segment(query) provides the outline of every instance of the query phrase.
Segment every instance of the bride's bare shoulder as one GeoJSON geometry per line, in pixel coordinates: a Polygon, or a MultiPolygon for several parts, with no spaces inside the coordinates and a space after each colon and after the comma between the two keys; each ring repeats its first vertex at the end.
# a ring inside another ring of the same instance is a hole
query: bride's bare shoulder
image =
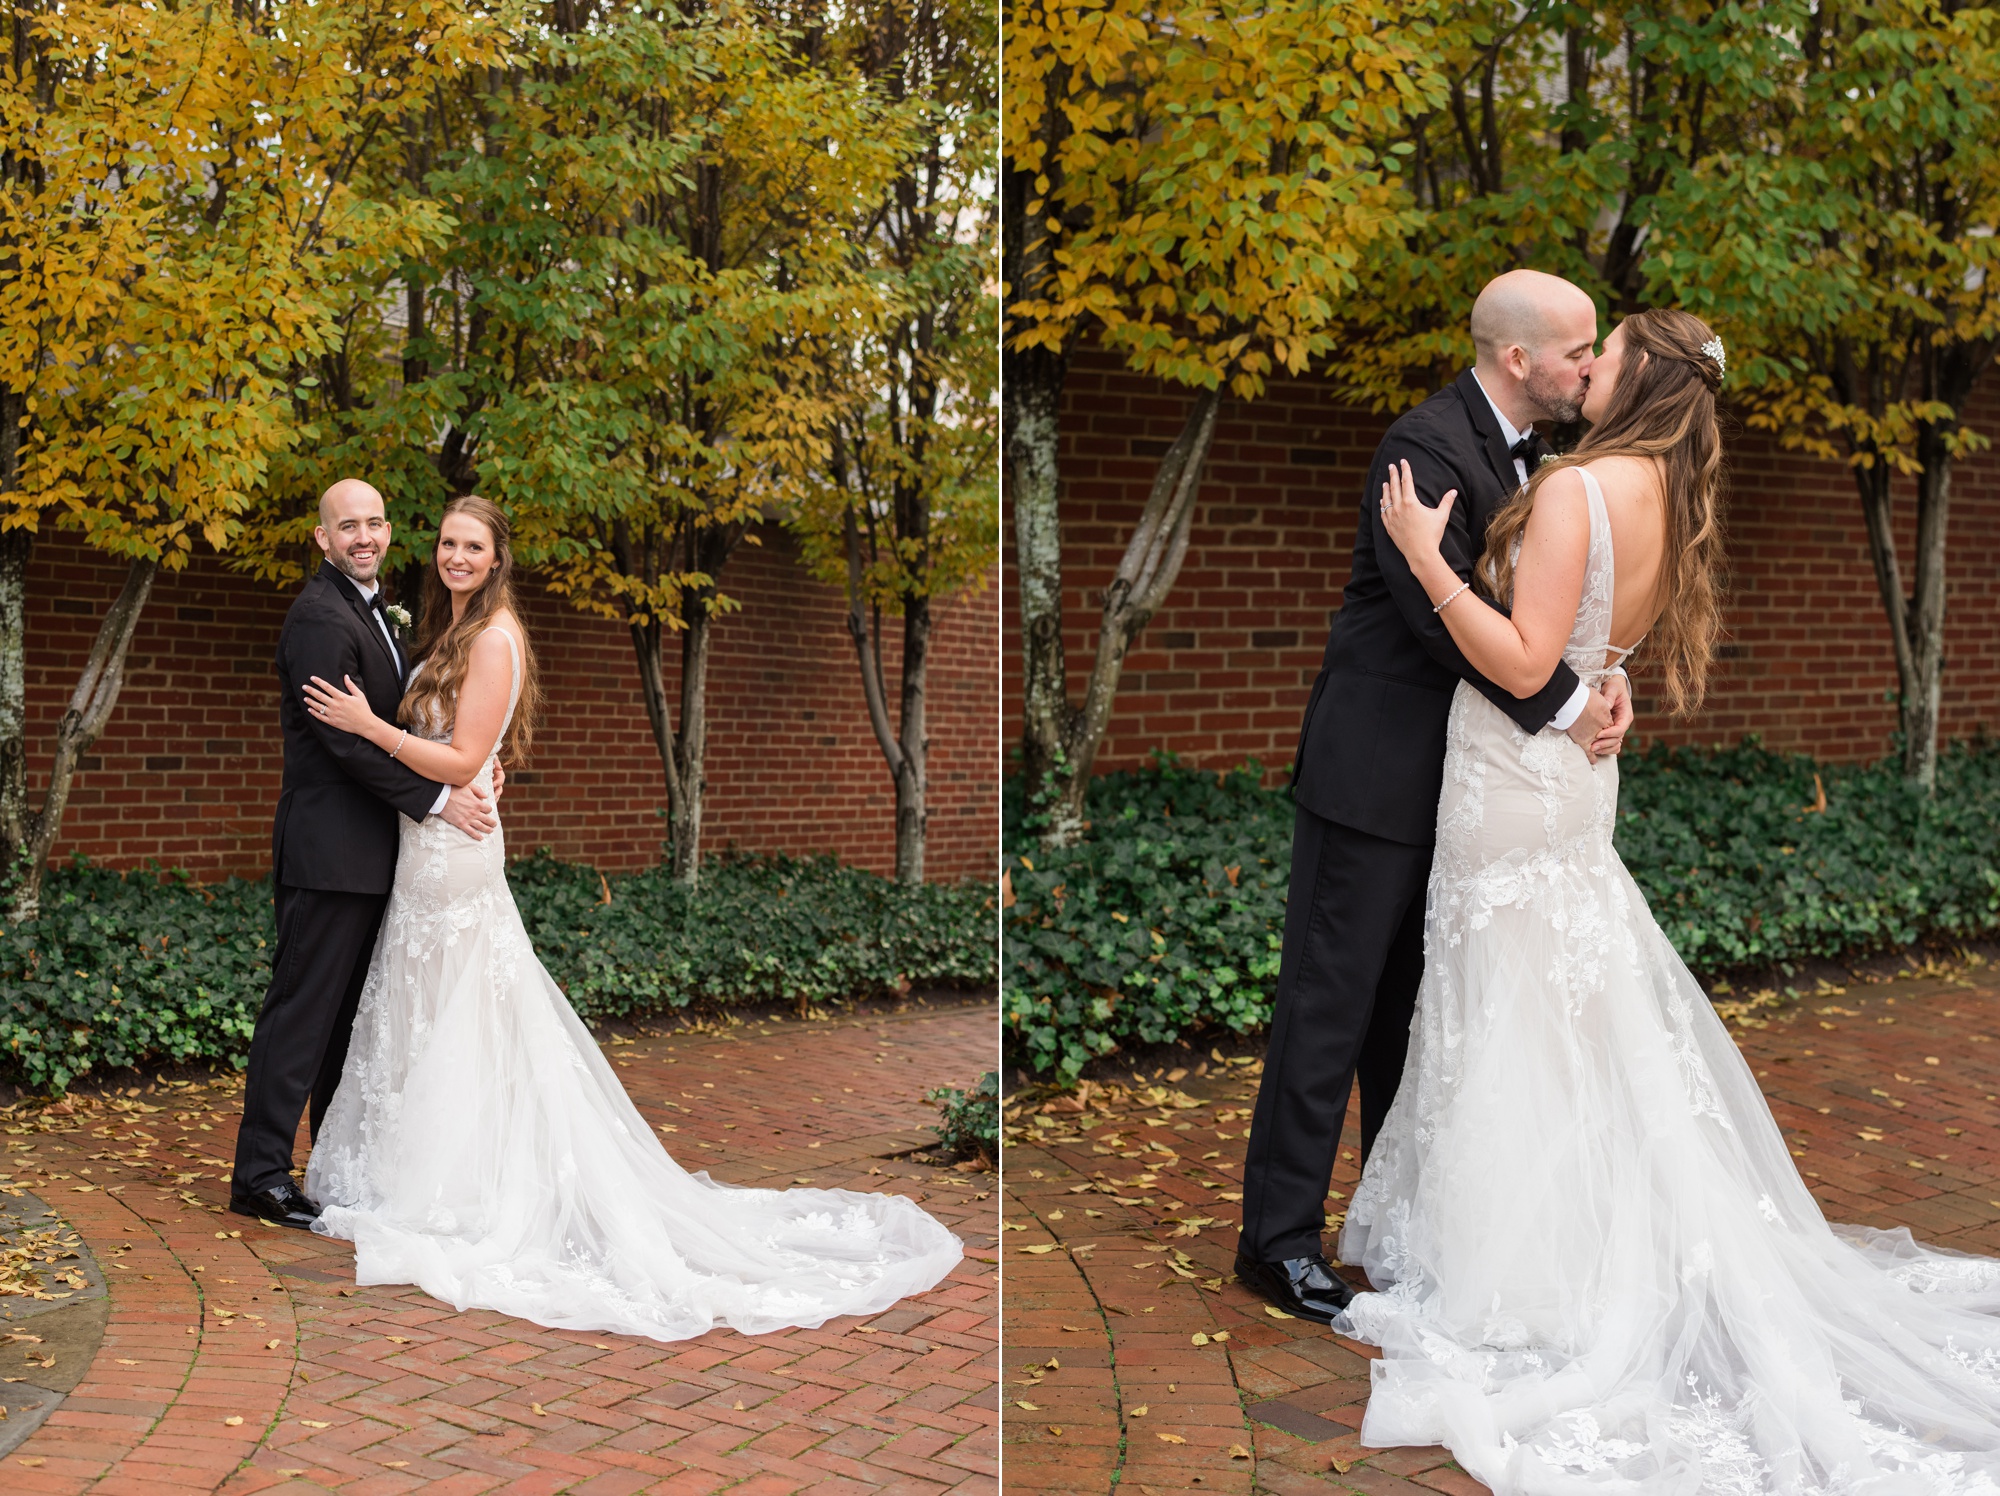
{"type": "Polygon", "coordinates": [[[1659,493],[1660,475],[1658,464],[1650,458],[1625,454],[1608,454],[1588,460],[1583,465],[1598,482],[1608,502],[1613,504],[1630,499],[1651,499],[1659,493]]]}

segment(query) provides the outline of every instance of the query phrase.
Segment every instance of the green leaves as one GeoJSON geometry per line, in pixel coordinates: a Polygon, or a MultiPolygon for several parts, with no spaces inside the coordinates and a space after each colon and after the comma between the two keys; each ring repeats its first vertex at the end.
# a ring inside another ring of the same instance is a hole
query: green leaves
{"type": "Polygon", "coordinates": [[[1360,257],[1415,227],[1387,149],[1411,116],[1437,108],[1445,98],[1429,4],[1197,1],[1165,7],[1136,0],[1020,0],[1010,8],[1004,50],[1011,99],[1002,134],[1008,170],[1034,179],[1025,208],[1023,281],[1008,288],[1011,345],[1064,350],[1089,331],[1125,355],[1132,367],[1176,382],[1254,397],[1277,369],[1296,373],[1333,349],[1333,313],[1355,286],[1360,257]]]}
{"type": "Polygon", "coordinates": [[[999,1157],[1000,1101],[997,1071],[988,1071],[968,1090],[952,1087],[937,1087],[926,1091],[925,1098],[937,1104],[941,1115],[934,1129],[938,1134],[942,1151],[954,1157],[965,1159],[982,1157],[991,1162],[999,1157]]]}
{"type": "Polygon", "coordinates": [[[1027,850],[1012,834],[1009,876],[1015,899],[1003,923],[1004,1021],[1008,1047],[1028,1069],[1074,1078],[1085,1063],[1127,1041],[1164,1042],[1211,1023],[1245,1033],[1268,1022],[1289,864],[1290,797],[1261,790],[1255,764],[1228,775],[1181,769],[1167,756],[1155,771],[1104,776],[1091,787],[1092,836],[1076,848],[1027,850]]]}
{"type": "Polygon", "coordinates": [[[196,538],[215,550],[233,546],[277,456],[300,436],[293,407],[303,368],[332,342],[341,237],[356,232],[403,243],[437,226],[358,207],[351,182],[362,141],[422,102],[430,77],[492,60],[498,34],[493,17],[446,2],[417,11],[360,0],[354,5],[237,7],[26,6],[17,14],[14,64],[0,73],[0,120],[11,144],[0,179],[0,410],[21,441],[0,443],[0,525],[63,524],[110,554],[184,566],[196,538]]]}
{"type": "MultiPolygon", "coordinates": [[[[1623,760],[1617,846],[1659,923],[1685,961],[1702,973],[1901,945],[1923,937],[1989,937],[2000,930],[2000,745],[1957,745],[1941,759],[1936,797],[1928,800],[1901,779],[1894,765],[1820,766],[1804,756],[1771,754],[1750,740],[1730,750],[1654,750],[1623,760]],[[1823,784],[1828,808],[1815,811],[1823,784]]],[[[1002,963],[1006,1045],[1016,1064],[1067,1080],[1125,1042],[1164,1043],[1217,1026],[1245,1034],[1269,1022],[1289,871],[1292,805],[1286,792],[1263,790],[1255,764],[1228,775],[1182,769],[1167,756],[1156,770],[1103,776],[1091,787],[1092,836],[1075,849],[1028,848],[1015,821],[1007,830],[1014,904],[1005,913],[1002,963]]]]}
{"type": "MultiPolygon", "coordinates": [[[[774,1001],[832,1003],[924,986],[981,986],[993,982],[992,888],[971,884],[904,889],[869,874],[824,861],[719,860],[698,892],[674,884],[663,870],[610,878],[539,855],[516,866],[509,877],[538,954],[583,1018],[638,1017],[678,1008],[774,1001]]],[[[49,878],[38,919],[0,926],[0,1073],[34,1089],[59,1093],[82,1074],[140,1065],[226,1062],[241,1069],[269,978],[273,927],[268,883],[236,880],[205,886],[150,871],[121,874],[79,862],[49,878]]]]}

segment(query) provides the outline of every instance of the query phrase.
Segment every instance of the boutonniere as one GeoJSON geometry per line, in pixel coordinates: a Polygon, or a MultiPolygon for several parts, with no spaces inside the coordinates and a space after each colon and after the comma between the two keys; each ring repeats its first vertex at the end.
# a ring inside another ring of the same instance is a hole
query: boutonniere
{"type": "Polygon", "coordinates": [[[1541,454],[1537,463],[1537,469],[1550,463],[1557,460],[1560,454],[1551,451],[1541,454]]]}
{"type": "Polygon", "coordinates": [[[406,630],[411,626],[412,616],[405,608],[398,604],[390,603],[385,605],[384,611],[386,615],[398,629],[406,630]]]}

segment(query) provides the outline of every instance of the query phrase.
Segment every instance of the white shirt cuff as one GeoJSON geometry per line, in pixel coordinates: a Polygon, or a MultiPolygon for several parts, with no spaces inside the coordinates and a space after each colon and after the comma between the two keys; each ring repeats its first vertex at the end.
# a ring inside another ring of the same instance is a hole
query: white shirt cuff
{"type": "Polygon", "coordinates": [[[1550,721],[1549,725],[1560,731],[1566,731],[1580,716],[1587,702],[1590,688],[1579,681],[1578,686],[1566,703],[1550,721]]]}
{"type": "MultiPolygon", "coordinates": [[[[428,814],[432,816],[440,815],[448,802],[453,787],[447,784],[441,787],[439,794],[428,814]]],[[[1574,711],[1571,715],[1573,720],[1574,711]]]]}

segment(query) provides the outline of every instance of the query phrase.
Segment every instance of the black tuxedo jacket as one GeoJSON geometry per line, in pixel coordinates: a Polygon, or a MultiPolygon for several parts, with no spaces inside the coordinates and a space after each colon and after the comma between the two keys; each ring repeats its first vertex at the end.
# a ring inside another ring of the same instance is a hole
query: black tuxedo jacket
{"type": "Polygon", "coordinates": [[[322,724],[306,710],[303,686],[315,675],[339,688],[345,675],[359,683],[376,715],[395,720],[404,687],[394,656],[355,588],[325,561],[289,609],[276,652],[285,770],[273,828],[273,869],[277,883],[310,889],[386,895],[393,879],[398,843],[397,811],[419,821],[428,814],[443,786],[419,775],[365,739],[322,724]]]}
{"type": "Polygon", "coordinates": [[[1573,695],[1579,679],[1564,663],[1536,696],[1519,700],[1479,675],[1463,656],[1381,523],[1379,500],[1390,462],[1409,461],[1419,497],[1434,506],[1449,489],[1459,490],[1441,547],[1459,577],[1469,580],[1492,517],[1519,486],[1516,472],[1493,409],[1469,371],[1393,423],[1378,447],[1364,488],[1351,572],[1308,703],[1292,772],[1297,803],[1323,818],[1396,842],[1426,846],[1434,840],[1450,702],[1458,680],[1465,679],[1530,734],[1542,729],[1573,695]]]}

